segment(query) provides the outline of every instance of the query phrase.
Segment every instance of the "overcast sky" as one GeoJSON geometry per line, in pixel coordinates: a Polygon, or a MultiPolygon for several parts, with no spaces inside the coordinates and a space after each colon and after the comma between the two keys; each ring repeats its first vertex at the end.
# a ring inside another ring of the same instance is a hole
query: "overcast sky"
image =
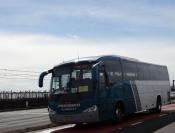
{"type": "MultiPolygon", "coordinates": [[[[38,74],[43,71],[49,69],[55,65],[69,59],[80,57],[97,55],[110,54],[120,55],[139,59],[139,60],[158,64],[167,65],[168,67],[171,80],[175,78],[175,0],[169,0],[104,0],[54,0],[50,1],[46,0],[0,0],[0,81],[0,90],[38,90],[37,83],[38,74]],[[21,73],[19,70],[26,71],[21,73]]],[[[40,90],[48,89],[48,84],[45,88],[40,90]]]]}

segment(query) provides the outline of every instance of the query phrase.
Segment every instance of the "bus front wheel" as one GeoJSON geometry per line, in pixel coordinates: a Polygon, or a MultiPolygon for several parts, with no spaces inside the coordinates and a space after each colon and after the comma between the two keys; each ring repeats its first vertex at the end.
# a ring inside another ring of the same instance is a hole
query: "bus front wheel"
{"type": "Polygon", "coordinates": [[[124,111],[123,107],[121,103],[119,103],[116,105],[115,114],[115,120],[117,121],[121,121],[124,115],[124,111]]]}

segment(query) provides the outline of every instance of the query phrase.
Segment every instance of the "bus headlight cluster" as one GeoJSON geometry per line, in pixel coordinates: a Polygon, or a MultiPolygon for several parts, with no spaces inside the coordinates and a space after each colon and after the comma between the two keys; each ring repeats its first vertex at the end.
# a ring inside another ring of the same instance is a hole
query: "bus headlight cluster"
{"type": "Polygon", "coordinates": [[[93,112],[97,111],[97,107],[98,106],[94,105],[93,106],[84,110],[83,112],[93,112]]]}
{"type": "Polygon", "coordinates": [[[54,115],[56,114],[56,112],[50,108],[48,108],[49,114],[54,115]]]}

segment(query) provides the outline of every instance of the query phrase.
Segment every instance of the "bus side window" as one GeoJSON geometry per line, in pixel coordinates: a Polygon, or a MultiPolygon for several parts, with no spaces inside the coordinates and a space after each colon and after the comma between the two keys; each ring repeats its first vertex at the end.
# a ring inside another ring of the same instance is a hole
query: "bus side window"
{"type": "Polygon", "coordinates": [[[104,88],[109,87],[109,78],[104,65],[102,67],[101,65],[100,72],[100,76],[99,74],[100,78],[100,82],[98,83],[100,83],[100,87],[101,89],[104,88]]]}
{"type": "Polygon", "coordinates": [[[117,60],[113,60],[107,61],[105,62],[106,68],[107,76],[106,76],[108,81],[107,84],[108,82],[108,87],[112,87],[113,85],[121,82],[122,80],[122,74],[121,65],[118,59],[117,60]]]}
{"type": "Polygon", "coordinates": [[[100,89],[104,89],[106,86],[105,79],[104,72],[100,72],[100,76],[99,74],[100,78],[100,82],[99,83],[100,85],[100,89]]]}
{"type": "Polygon", "coordinates": [[[136,62],[134,62],[126,60],[122,60],[123,69],[124,73],[124,80],[136,80],[137,78],[137,69],[136,62]]]}

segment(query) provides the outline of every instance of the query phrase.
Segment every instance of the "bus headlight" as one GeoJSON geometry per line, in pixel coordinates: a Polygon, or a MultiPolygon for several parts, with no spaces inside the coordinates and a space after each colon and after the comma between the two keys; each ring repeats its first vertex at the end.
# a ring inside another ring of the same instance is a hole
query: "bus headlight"
{"type": "Polygon", "coordinates": [[[54,115],[56,114],[56,112],[50,108],[48,108],[49,114],[54,115]]]}
{"type": "Polygon", "coordinates": [[[93,112],[97,111],[97,107],[98,106],[94,105],[93,106],[84,110],[83,112],[93,112]]]}

